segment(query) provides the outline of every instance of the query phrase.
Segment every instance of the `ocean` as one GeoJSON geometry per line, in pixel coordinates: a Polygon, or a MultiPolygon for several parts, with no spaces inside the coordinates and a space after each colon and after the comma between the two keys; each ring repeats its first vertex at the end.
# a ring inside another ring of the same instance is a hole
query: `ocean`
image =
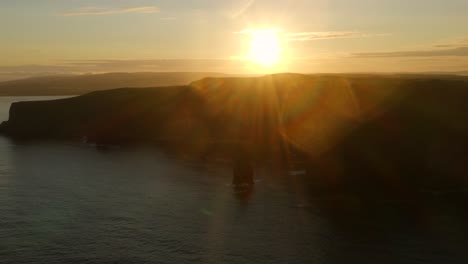
{"type": "MultiPolygon", "coordinates": [[[[135,147],[100,149],[78,142],[31,141],[25,142],[15,141],[0,135],[0,263],[240,263],[436,263],[468,263],[468,216],[464,206],[433,200],[424,202],[404,201],[366,202],[346,197],[326,196],[315,196],[303,188],[300,174],[289,175],[291,180],[285,181],[284,173],[271,165],[256,166],[254,187],[247,191],[239,191],[231,186],[232,168],[227,164],[212,162],[202,163],[170,155],[154,148],[135,147]]],[[[55,99],[59,97],[0,97],[0,120],[6,120],[11,101],[55,99]]]]}

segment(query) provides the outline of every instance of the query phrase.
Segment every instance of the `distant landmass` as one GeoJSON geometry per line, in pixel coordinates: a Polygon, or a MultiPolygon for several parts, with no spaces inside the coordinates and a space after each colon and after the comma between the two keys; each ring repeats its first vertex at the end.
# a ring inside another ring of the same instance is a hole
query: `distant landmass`
{"type": "Polygon", "coordinates": [[[357,193],[364,192],[409,194],[415,191],[450,191],[468,188],[468,103],[468,80],[456,76],[394,75],[322,75],[276,74],[252,78],[214,77],[201,79],[188,85],[137,89],[127,88],[93,92],[81,96],[58,100],[14,103],[11,107],[9,120],[0,126],[1,132],[16,139],[35,139],[48,138],[92,142],[102,146],[135,144],[154,145],[176,153],[208,159],[224,156],[246,155],[254,161],[268,161],[289,166],[295,162],[301,162],[313,182],[311,189],[328,192],[350,190],[357,193]]]}
{"type": "Polygon", "coordinates": [[[234,76],[219,73],[197,72],[141,72],[137,73],[115,73],[95,74],[73,75],[64,75],[35,77],[24,79],[0,82],[0,96],[36,96],[59,95],[78,95],[94,91],[105,90],[126,87],[149,87],[179,85],[184,85],[196,80],[207,77],[219,77],[234,76]]]}
{"type": "MultiPolygon", "coordinates": [[[[208,77],[253,77],[259,75],[239,75],[218,73],[202,72],[152,72],[120,73],[115,73],[72,75],[59,75],[36,77],[0,82],[0,96],[42,96],[65,95],[79,95],[95,91],[105,90],[128,87],[133,88],[186,85],[197,80],[208,77]]],[[[468,76],[468,72],[458,72],[456,74],[438,73],[434,72],[432,73],[410,74],[399,73],[385,74],[366,74],[362,73],[348,74],[309,74],[316,77],[335,76],[359,78],[366,78],[370,76],[388,76],[413,79],[420,78],[433,78],[449,80],[468,80],[468,76]]]]}

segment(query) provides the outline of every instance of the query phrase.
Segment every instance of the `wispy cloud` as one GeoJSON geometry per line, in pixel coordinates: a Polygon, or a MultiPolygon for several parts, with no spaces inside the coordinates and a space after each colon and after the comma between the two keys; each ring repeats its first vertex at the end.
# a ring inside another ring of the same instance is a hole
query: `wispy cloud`
{"type": "Polygon", "coordinates": [[[251,35],[260,32],[272,32],[277,33],[281,31],[282,30],[276,29],[271,28],[269,29],[244,29],[240,31],[232,32],[235,34],[242,34],[251,35]]]}
{"type": "Polygon", "coordinates": [[[461,47],[457,48],[445,49],[423,50],[403,51],[389,52],[385,52],[363,53],[354,53],[353,55],[356,57],[374,58],[383,57],[426,57],[449,56],[468,56],[468,47],[461,47]]]}
{"type": "Polygon", "coordinates": [[[378,35],[354,31],[330,31],[326,32],[307,32],[293,33],[285,34],[285,40],[290,42],[297,41],[305,41],[320,40],[326,39],[349,38],[359,38],[364,37],[377,36],[378,35]]]}
{"type": "Polygon", "coordinates": [[[422,48],[418,50],[414,49],[415,50],[386,51],[376,52],[370,52],[352,53],[350,57],[361,58],[401,58],[405,57],[414,58],[424,58],[447,57],[464,57],[468,56],[468,37],[453,40],[445,43],[441,43],[432,45],[428,45],[427,48],[422,48]]]}
{"type": "Polygon", "coordinates": [[[468,38],[462,38],[455,41],[449,43],[445,43],[434,45],[434,47],[439,48],[455,48],[464,47],[468,47],[468,38]]]}
{"type": "Polygon", "coordinates": [[[358,38],[378,36],[384,36],[388,34],[373,34],[356,31],[334,31],[312,32],[298,32],[292,33],[284,32],[279,29],[245,29],[234,33],[237,34],[244,34],[251,35],[257,32],[275,32],[280,36],[283,41],[291,42],[300,41],[309,41],[330,39],[349,38],[358,38]]]}
{"type": "Polygon", "coordinates": [[[161,10],[156,6],[138,6],[136,7],[129,7],[116,9],[112,9],[95,7],[83,7],[75,11],[65,12],[58,15],[62,16],[81,16],[104,15],[122,14],[135,13],[146,14],[157,13],[161,10]]]}
{"type": "Polygon", "coordinates": [[[231,16],[232,18],[236,18],[244,14],[255,2],[255,0],[244,0],[243,4],[240,9],[236,10],[231,16]]]}

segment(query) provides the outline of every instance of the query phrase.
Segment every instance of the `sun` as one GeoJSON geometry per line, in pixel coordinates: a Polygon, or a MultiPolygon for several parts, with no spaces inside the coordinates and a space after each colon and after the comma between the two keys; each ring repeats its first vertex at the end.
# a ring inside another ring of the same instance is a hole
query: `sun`
{"type": "Polygon", "coordinates": [[[266,67],[270,67],[274,66],[279,63],[281,55],[282,49],[280,41],[276,30],[249,30],[249,34],[251,35],[249,55],[249,59],[253,62],[262,66],[266,67]]]}

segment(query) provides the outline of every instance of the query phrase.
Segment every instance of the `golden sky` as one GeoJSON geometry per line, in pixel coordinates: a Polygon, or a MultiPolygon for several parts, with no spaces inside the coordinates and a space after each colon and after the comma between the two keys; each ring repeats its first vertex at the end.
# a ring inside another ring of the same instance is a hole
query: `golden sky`
{"type": "Polygon", "coordinates": [[[310,73],[321,72],[444,72],[468,71],[468,15],[468,0],[374,0],[243,0],[239,1],[201,0],[182,1],[166,0],[1,0],[0,5],[0,58],[0,80],[39,75],[123,71],[185,71],[233,73],[296,72],[310,73]]]}

